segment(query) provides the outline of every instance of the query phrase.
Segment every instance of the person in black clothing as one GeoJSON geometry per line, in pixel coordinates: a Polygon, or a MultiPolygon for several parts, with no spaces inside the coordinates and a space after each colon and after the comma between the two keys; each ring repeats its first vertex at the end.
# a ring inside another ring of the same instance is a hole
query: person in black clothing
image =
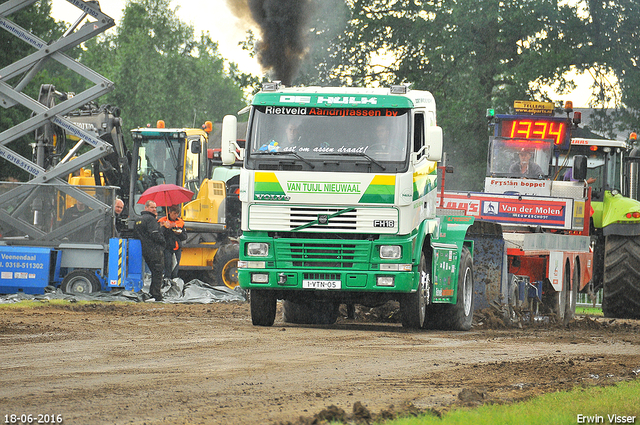
{"type": "Polygon", "coordinates": [[[165,238],[162,233],[160,224],[156,221],[157,209],[155,201],[146,201],[144,210],[141,214],[141,218],[135,222],[134,230],[136,237],[141,241],[143,258],[151,270],[151,278],[150,295],[157,301],[162,301],[161,289],[163,278],[165,238]]]}
{"type": "MultiPolygon", "coordinates": [[[[84,204],[79,201],[71,207],[66,210],[60,223],[60,226],[63,226],[72,222],[78,219],[90,211],[84,204]]],[[[91,238],[87,236],[92,232],[89,232],[87,226],[75,231],[68,232],[67,239],[72,242],[89,242],[91,238]]]]}
{"type": "Polygon", "coordinates": [[[123,199],[117,198],[114,205],[115,218],[116,232],[116,237],[120,237],[125,229],[126,231],[126,219],[123,215],[124,204],[123,199]]]}

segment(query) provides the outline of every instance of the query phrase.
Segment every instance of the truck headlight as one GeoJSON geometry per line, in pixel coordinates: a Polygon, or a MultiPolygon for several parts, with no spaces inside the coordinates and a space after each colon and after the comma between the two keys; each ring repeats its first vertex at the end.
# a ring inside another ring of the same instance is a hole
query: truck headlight
{"type": "Polygon", "coordinates": [[[247,256],[264,257],[268,255],[269,248],[269,244],[264,243],[249,242],[246,246],[246,250],[247,256]]]}
{"type": "Polygon", "coordinates": [[[401,258],[402,254],[401,246],[393,245],[388,246],[386,245],[381,245],[380,248],[380,258],[387,259],[397,259],[401,258]]]}
{"type": "Polygon", "coordinates": [[[237,264],[238,269],[239,268],[260,268],[264,269],[266,266],[266,262],[264,261],[253,261],[239,260],[237,264]]]}

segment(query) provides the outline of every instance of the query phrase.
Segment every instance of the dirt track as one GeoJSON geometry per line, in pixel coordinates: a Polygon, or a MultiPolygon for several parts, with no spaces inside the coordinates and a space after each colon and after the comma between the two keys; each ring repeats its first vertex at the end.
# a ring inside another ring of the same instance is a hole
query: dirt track
{"type": "Polygon", "coordinates": [[[59,306],[46,305],[33,309],[0,309],[0,416],[4,420],[6,414],[61,414],[65,424],[252,424],[309,423],[314,416],[334,418],[353,415],[366,421],[368,416],[387,417],[398,411],[444,410],[452,403],[478,404],[488,400],[500,402],[523,399],[536,394],[583,385],[599,385],[636,378],[640,371],[640,322],[581,318],[564,328],[552,325],[527,327],[523,329],[485,329],[476,326],[471,332],[407,331],[395,323],[372,323],[361,317],[351,321],[343,318],[334,326],[303,326],[283,324],[280,313],[271,329],[251,326],[248,304],[177,305],[156,303],[134,304],[98,304],[59,306]]]}

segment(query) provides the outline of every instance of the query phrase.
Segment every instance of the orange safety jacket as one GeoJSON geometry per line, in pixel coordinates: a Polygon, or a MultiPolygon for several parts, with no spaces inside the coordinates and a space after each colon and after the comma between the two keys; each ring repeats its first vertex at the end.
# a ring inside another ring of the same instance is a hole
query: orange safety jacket
{"type": "Polygon", "coordinates": [[[181,241],[187,240],[187,235],[184,228],[185,222],[179,217],[174,221],[169,219],[169,217],[165,216],[157,220],[162,227],[163,234],[165,237],[166,243],[165,247],[167,250],[176,251],[181,248],[181,241]],[[164,222],[168,221],[175,224],[175,227],[168,228],[164,227],[164,222]]]}

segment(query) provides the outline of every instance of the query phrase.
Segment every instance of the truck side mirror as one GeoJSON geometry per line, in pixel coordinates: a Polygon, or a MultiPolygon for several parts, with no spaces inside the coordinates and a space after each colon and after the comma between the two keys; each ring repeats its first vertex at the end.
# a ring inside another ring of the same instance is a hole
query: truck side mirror
{"type": "Polygon", "coordinates": [[[221,148],[221,157],[223,165],[231,165],[235,163],[236,159],[240,159],[236,152],[237,148],[237,118],[232,115],[228,115],[223,118],[221,148]]]}
{"type": "Polygon", "coordinates": [[[443,147],[443,135],[442,128],[438,126],[428,126],[426,129],[425,151],[425,155],[428,160],[433,161],[440,161],[442,157],[443,147]]]}
{"type": "Polygon", "coordinates": [[[572,175],[575,180],[581,181],[586,179],[587,171],[587,157],[583,155],[576,155],[574,157],[572,175]]]}

